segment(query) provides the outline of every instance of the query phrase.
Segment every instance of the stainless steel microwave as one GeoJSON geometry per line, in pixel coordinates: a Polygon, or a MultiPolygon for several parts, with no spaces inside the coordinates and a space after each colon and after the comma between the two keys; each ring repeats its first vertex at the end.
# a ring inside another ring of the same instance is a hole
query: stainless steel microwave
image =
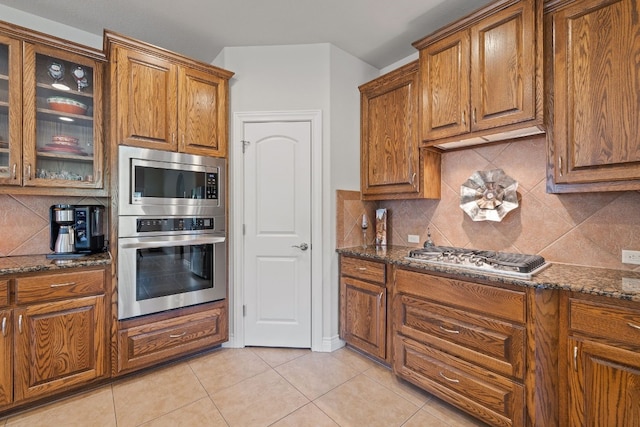
{"type": "Polygon", "coordinates": [[[225,216],[226,173],[226,159],[125,146],[119,146],[119,215],[196,215],[225,216]]]}

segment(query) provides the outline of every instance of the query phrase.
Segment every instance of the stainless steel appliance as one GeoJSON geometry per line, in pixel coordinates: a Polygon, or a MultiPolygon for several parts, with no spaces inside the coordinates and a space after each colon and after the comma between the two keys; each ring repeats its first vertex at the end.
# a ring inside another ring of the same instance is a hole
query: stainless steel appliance
{"type": "Polygon", "coordinates": [[[119,215],[205,215],[224,216],[225,159],[201,156],[124,146],[119,146],[119,215]]]}
{"type": "Polygon", "coordinates": [[[410,251],[407,260],[479,271],[505,276],[529,279],[550,265],[544,258],[538,255],[532,255],[502,252],[443,246],[436,246],[426,242],[424,247],[410,251]]]}
{"type": "Polygon", "coordinates": [[[227,257],[225,191],[225,160],[221,159],[120,146],[119,171],[118,262],[118,319],[124,319],[224,299],[227,295],[227,257]]]}
{"type": "Polygon", "coordinates": [[[54,255],[86,254],[100,252],[105,249],[104,222],[104,206],[98,205],[77,205],[59,204],[50,206],[50,249],[54,251],[54,255]]]}

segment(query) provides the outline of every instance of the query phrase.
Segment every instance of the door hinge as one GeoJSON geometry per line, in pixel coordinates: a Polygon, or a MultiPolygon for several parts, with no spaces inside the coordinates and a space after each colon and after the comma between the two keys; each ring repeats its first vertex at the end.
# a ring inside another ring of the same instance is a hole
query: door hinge
{"type": "Polygon", "coordinates": [[[247,147],[250,143],[250,141],[246,140],[241,140],[242,146],[242,152],[245,153],[247,147]]]}
{"type": "Polygon", "coordinates": [[[246,317],[246,305],[243,305],[242,308],[242,313],[243,317],[246,317]]]}

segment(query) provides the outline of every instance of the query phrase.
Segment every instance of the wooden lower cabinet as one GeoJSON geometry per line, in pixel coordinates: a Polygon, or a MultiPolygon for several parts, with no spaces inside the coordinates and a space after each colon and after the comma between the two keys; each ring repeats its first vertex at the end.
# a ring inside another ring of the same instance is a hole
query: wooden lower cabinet
{"type": "Polygon", "coordinates": [[[180,314],[154,321],[147,319],[137,319],[125,324],[118,332],[117,344],[118,350],[118,359],[117,374],[121,374],[159,363],[222,343],[228,340],[228,324],[227,305],[226,301],[206,305],[198,311],[180,314]]]}
{"type": "Polygon", "coordinates": [[[57,272],[16,275],[0,282],[0,294],[8,296],[0,301],[0,320],[1,324],[0,347],[0,411],[75,389],[107,377],[109,373],[107,322],[108,317],[105,290],[105,267],[97,268],[67,269],[57,272]]]}
{"type": "Polygon", "coordinates": [[[393,367],[395,374],[411,382],[493,426],[525,426],[527,417],[525,377],[526,371],[526,292],[471,282],[446,278],[398,268],[395,275],[395,293],[393,305],[393,367]]]}
{"type": "Polygon", "coordinates": [[[387,291],[385,281],[386,276],[384,263],[343,256],[341,260],[340,299],[340,337],[350,345],[372,356],[382,360],[387,360],[387,291]]]}
{"type": "Polygon", "coordinates": [[[621,301],[608,298],[586,298],[582,296],[575,296],[567,299],[567,313],[569,324],[566,351],[566,369],[568,389],[568,396],[566,412],[568,419],[567,426],[640,426],[640,304],[632,304],[618,305],[621,301]]]}
{"type": "Polygon", "coordinates": [[[15,364],[14,396],[16,401],[32,398],[84,384],[103,376],[107,371],[105,324],[106,320],[104,296],[100,295],[68,300],[44,303],[14,310],[15,364]]]}
{"type": "Polygon", "coordinates": [[[0,336],[0,408],[13,402],[13,385],[12,354],[12,312],[11,310],[0,310],[1,333],[0,336]]]}

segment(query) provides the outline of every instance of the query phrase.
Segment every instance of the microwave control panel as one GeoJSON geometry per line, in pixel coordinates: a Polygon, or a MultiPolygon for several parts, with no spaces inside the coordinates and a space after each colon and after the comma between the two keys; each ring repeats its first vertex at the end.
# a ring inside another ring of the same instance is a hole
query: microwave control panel
{"type": "Polygon", "coordinates": [[[137,231],[142,233],[147,232],[170,231],[184,231],[207,230],[214,230],[214,218],[205,218],[199,217],[197,218],[147,218],[137,219],[137,231]]]}

